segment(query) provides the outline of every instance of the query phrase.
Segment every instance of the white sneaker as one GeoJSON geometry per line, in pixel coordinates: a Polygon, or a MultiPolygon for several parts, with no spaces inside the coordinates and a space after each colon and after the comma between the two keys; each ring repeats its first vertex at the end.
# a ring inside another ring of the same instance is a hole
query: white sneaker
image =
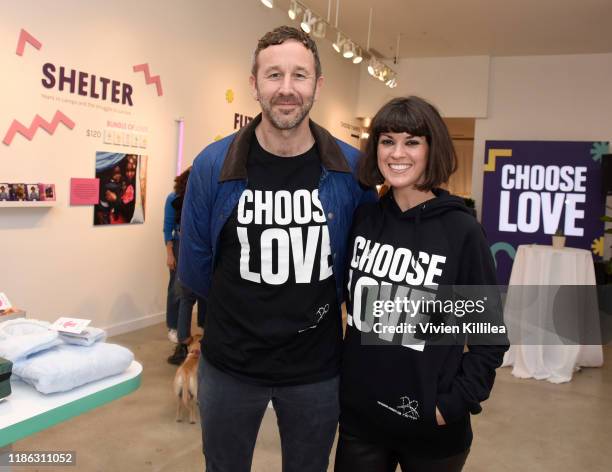
{"type": "Polygon", "coordinates": [[[169,329],[168,332],[168,337],[169,341],[175,344],[178,344],[177,330],[171,329],[169,329]]]}

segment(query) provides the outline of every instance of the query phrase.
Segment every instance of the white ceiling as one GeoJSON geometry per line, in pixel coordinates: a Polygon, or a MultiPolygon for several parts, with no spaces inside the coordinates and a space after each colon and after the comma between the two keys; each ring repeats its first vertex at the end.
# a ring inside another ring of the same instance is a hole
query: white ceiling
{"type": "MultiPolygon", "coordinates": [[[[508,56],[599,53],[612,52],[612,0],[369,0],[331,0],[331,25],[335,24],[336,1],[340,2],[338,28],[363,47],[367,44],[369,11],[373,7],[373,17],[370,47],[386,58],[394,58],[396,49],[397,35],[401,35],[399,57],[433,57],[473,55],[508,56]]],[[[298,0],[327,20],[328,0],[298,0]]],[[[290,0],[279,0],[274,5],[280,8],[287,8],[290,0]]],[[[328,32],[327,38],[333,41],[332,34],[328,32]]]]}

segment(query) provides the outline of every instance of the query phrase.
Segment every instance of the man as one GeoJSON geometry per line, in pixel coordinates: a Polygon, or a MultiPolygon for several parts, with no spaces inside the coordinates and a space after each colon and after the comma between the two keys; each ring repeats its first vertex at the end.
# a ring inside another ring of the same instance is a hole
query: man
{"type": "Polygon", "coordinates": [[[325,472],[338,421],[338,376],[341,342],[341,305],[347,237],[355,207],[364,199],[375,199],[373,192],[364,192],[353,177],[358,151],[339,141],[309,119],[309,112],[318,95],[323,81],[316,45],[307,35],[292,27],[280,27],[262,37],[255,51],[250,84],[263,112],[236,134],[208,146],[195,160],[183,207],[179,275],[181,282],[208,300],[199,376],[199,397],[207,472],[241,472],[250,470],[255,440],[269,400],[277,413],[285,472],[325,472]]]}

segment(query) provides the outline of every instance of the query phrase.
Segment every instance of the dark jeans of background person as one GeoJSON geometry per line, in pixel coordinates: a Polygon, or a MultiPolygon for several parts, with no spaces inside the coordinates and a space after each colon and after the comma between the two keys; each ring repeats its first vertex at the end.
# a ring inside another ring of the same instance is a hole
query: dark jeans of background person
{"type": "Polygon", "coordinates": [[[374,443],[368,442],[347,434],[341,433],[338,441],[334,472],[395,472],[398,464],[403,472],[460,472],[465,464],[469,451],[446,458],[440,459],[427,459],[415,457],[413,453],[390,448],[374,443]]]}
{"type": "MultiPolygon", "coordinates": [[[[197,301],[198,305],[198,325],[202,328],[204,320],[205,303],[198,298],[191,290],[181,284],[177,277],[177,270],[170,271],[170,277],[168,287],[166,319],[168,329],[176,329],[179,342],[182,342],[191,336],[191,323],[193,306],[197,301]]],[[[175,259],[178,264],[180,240],[176,239],[173,242],[173,251],[175,259]]]]}
{"type": "Polygon", "coordinates": [[[213,367],[202,355],[199,366],[199,384],[198,395],[202,426],[203,449],[207,472],[250,472],[255,443],[262,419],[270,399],[276,412],[281,441],[283,472],[326,472],[339,416],[339,377],[317,383],[283,387],[267,387],[246,383],[213,367]]]}

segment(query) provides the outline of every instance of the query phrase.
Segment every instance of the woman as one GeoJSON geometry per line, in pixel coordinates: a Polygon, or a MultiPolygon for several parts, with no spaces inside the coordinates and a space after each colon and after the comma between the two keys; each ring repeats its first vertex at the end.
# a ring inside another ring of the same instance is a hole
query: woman
{"type": "MultiPolygon", "coordinates": [[[[464,353],[464,336],[454,343],[428,337],[418,323],[440,325],[443,315],[434,309],[428,316],[424,308],[415,309],[411,303],[439,300],[451,285],[496,285],[495,269],[483,231],[461,199],[439,188],[456,169],[456,155],[447,129],[436,108],[418,97],[392,99],[373,118],[366,152],[359,171],[361,183],[368,186],[386,183],[390,189],[379,202],[364,205],[356,211],[349,247],[348,321],[341,378],[341,406],[340,433],[335,466],[336,472],[395,472],[398,462],[404,472],[462,471],[472,440],[469,414],[481,412],[480,402],[487,398],[493,385],[495,370],[501,363],[508,343],[505,335],[493,340],[497,345],[484,345],[467,340],[468,350],[464,353]],[[420,330],[404,333],[388,330],[405,322],[420,330]]],[[[498,293],[489,293],[488,314],[500,317],[498,293]]],[[[450,325],[460,314],[455,311],[443,319],[450,325]]]]}
{"type": "Polygon", "coordinates": [[[191,323],[193,307],[197,300],[198,306],[198,325],[203,325],[204,304],[188,288],[181,286],[176,276],[180,242],[180,222],[183,202],[191,167],[175,178],[174,191],[168,195],[165,205],[163,229],[167,260],[167,265],[170,272],[170,277],[168,286],[166,319],[168,330],[168,339],[177,344],[174,353],[167,359],[169,363],[177,365],[181,364],[187,356],[188,346],[191,341],[191,323]]]}

